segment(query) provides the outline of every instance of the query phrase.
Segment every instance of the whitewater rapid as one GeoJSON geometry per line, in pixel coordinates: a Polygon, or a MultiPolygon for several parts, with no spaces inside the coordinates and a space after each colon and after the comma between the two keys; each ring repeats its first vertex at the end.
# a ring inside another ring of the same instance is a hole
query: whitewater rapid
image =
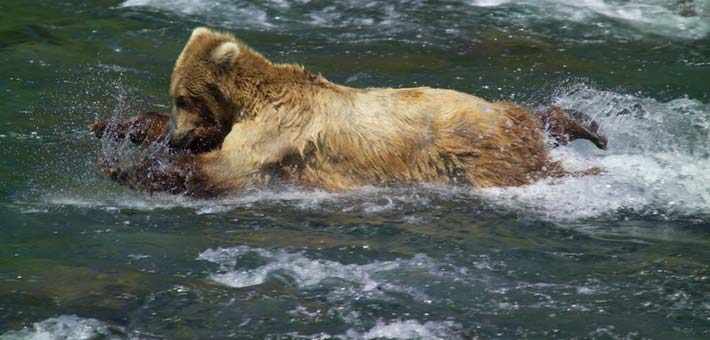
{"type": "Polygon", "coordinates": [[[649,39],[656,37],[689,40],[705,38],[710,31],[710,3],[703,0],[688,1],[636,0],[631,1],[597,0],[566,1],[560,0],[489,0],[449,1],[441,3],[401,0],[383,2],[371,1],[339,0],[323,3],[308,0],[296,1],[270,0],[266,1],[152,0],[126,0],[120,6],[159,10],[201,19],[213,25],[236,29],[247,29],[286,33],[307,29],[346,29],[348,33],[331,32],[330,36],[336,40],[349,41],[400,39],[416,43],[426,41],[430,43],[445,45],[451,39],[464,39],[472,34],[480,22],[493,24],[499,27],[509,27],[517,31],[531,30],[553,35],[562,32],[571,36],[581,34],[580,40],[602,42],[608,39],[628,40],[649,39]],[[480,13],[491,13],[496,14],[485,16],[480,13]],[[555,30],[548,29],[551,22],[555,30]]]}

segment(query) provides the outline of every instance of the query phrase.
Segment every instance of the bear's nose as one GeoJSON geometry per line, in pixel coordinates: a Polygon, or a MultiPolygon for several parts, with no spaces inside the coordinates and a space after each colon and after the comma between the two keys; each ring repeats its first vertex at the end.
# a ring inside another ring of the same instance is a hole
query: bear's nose
{"type": "Polygon", "coordinates": [[[189,132],[185,132],[187,133],[182,133],[178,134],[172,133],[170,134],[169,143],[169,147],[176,149],[186,149],[187,147],[193,139],[193,135],[189,132]]]}

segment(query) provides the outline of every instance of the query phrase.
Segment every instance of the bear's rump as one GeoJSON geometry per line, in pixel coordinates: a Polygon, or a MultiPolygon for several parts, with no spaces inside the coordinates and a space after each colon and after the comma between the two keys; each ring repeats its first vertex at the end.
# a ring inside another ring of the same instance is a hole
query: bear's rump
{"type": "Polygon", "coordinates": [[[315,154],[309,157],[296,178],[299,183],[309,186],[340,190],[374,183],[467,182],[477,187],[526,184],[545,176],[545,172],[560,171],[559,165],[550,161],[544,141],[541,123],[529,110],[509,103],[488,103],[495,112],[484,113],[475,105],[458,107],[458,111],[449,110],[441,114],[430,114],[430,119],[417,119],[413,125],[411,120],[404,122],[387,122],[399,126],[386,136],[378,136],[342,133],[314,148],[315,154]]]}

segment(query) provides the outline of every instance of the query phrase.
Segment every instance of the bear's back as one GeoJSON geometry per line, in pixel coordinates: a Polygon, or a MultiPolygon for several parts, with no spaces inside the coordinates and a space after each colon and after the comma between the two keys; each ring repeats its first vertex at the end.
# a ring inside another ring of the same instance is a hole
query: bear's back
{"type": "Polygon", "coordinates": [[[471,95],[451,90],[424,88],[387,89],[371,88],[355,90],[333,109],[318,115],[318,132],[312,157],[308,157],[303,173],[304,184],[335,189],[341,189],[380,182],[449,182],[455,177],[479,186],[525,184],[530,169],[539,167],[540,163],[529,157],[532,150],[534,158],[547,159],[538,122],[532,120],[527,110],[508,103],[492,103],[471,95]],[[506,172],[513,177],[499,178],[495,173],[500,164],[510,164],[506,172]],[[499,157],[489,157],[502,154],[508,152],[513,161],[506,163],[499,157]]]}

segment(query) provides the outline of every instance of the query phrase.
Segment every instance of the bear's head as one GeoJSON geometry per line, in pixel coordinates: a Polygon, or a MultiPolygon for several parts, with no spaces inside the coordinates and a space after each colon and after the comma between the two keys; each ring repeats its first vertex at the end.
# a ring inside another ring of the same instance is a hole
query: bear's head
{"type": "Polygon", "coordinates": [[[219,147],[234,124],[239,120],[250,91],[242,86],[242,78],[249,76],[249,70],[261,65],[253,64],[270,63],[231,35],[214,32],[205,28],[196,28],[177,60],[172,76],[170,90],[172,101],[172,109],[169,125],[170,144],[174,147],[196,153],[208,151],[219,147]]]}

